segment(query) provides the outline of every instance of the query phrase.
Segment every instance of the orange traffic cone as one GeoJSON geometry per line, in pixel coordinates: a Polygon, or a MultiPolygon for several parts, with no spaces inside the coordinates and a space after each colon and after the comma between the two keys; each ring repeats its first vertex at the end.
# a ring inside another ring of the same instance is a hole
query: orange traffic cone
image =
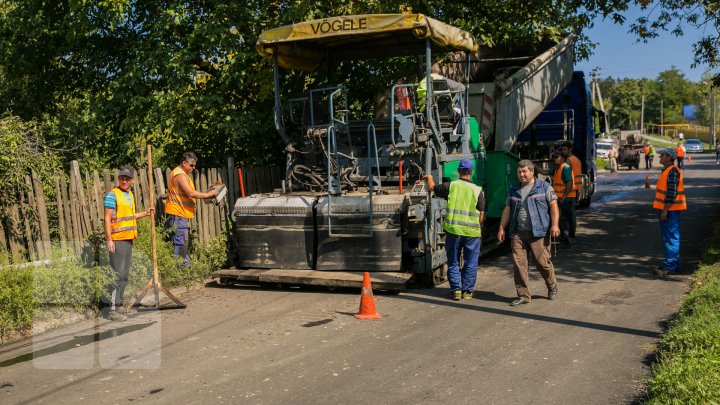
{"type": "Polygon", "coordinates": [[[650,188],[650,183],[649,176],[646,176],[645,181],[645,188],[648,189],[650,188]]]}
{"type": "Polygon", "coordinates": [[[374,298],[370,281],[370,277],[368,272],[365,272],[363,278],[363,284],[362,288],[360,305],[358,314],[354,315],[357,319],[379,319],[383,317],[377,313],[374,301],[374,298]]]}

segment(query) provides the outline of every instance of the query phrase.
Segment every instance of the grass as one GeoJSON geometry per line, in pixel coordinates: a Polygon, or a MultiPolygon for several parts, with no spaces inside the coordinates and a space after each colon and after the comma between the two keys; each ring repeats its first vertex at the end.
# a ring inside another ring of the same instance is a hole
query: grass
{"type": "Polygon", "coordinates": [[[708,244],[701,265],[697,271],[691,285],[691,290],[683,300],[677,316],[671,323],[659,346],[656,363],[652,366],[652,376],[648,383],[647,404],[658,404],[720,403],[720,261],[720,226],[718,226],[708,244]]]}

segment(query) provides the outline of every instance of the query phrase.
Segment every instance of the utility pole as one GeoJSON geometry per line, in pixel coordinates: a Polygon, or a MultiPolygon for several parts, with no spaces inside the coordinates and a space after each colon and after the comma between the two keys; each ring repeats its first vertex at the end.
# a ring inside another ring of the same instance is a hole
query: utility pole
{"type": "Polygon", "coordinates": [[[660,107],[661,111],[660,124],[661,124],[660,129],[660,136],[663,136],[664,134],[664,116],[663,101],[665,101],[661,99],[660,107]]]}
{"type": "Polygon", "coordinates": [[[645,100],[644,93],[641,97],[641,109],[640,124],[640,128],[641,136],[644,135],[644,106],[645,100]]]}
{"type": "Polygon", "coordinates": [[[716,108],[714,100],[714,87],[712,83],[710,85],[710,125],[711,129],[710,129],[712,137],[712,142],[711,149],[716,147],[716,140],[715,117],[715,110],[716,108]]]}

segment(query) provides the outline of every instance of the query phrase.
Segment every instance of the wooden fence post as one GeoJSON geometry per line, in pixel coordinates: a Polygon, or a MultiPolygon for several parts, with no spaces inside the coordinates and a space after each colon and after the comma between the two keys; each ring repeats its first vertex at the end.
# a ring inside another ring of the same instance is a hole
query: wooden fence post
{"type": "Polygon", "coordinates": [[[33,170],[31,171],[32,181],[36,203],[36,210],[38,217],[40,235],[41,259],[46,259],[50,258],[51,254],[50,233],[48,220],[46,203],[42,186],[42,184],[36,172],[33,170]]]}
{"type": "Polygon", "coordinates": [[[56,191],[56,201],[58,220],[58,232],[60,239],[60,243],[63,250],[66,248],[66,243],[69,234],[67,232],[65,218],[65,212],[63,199],[62,195],[60,179],[59,177],[55,177],[56,191]]]}

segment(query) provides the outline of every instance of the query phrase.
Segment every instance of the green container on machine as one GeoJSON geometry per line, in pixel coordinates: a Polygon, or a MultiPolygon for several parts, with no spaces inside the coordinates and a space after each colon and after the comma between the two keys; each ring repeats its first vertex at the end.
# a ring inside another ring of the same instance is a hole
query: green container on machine
{"type": "Polygon", "coordinates": [[[511,186],[519,183],[517,177],[518,157],[505,151],[495,151],[487,153],[484,166],[485,172],[487,208],[487,217],[501,217],[504,208],[506,203],[507,196],[511,186]]]}

